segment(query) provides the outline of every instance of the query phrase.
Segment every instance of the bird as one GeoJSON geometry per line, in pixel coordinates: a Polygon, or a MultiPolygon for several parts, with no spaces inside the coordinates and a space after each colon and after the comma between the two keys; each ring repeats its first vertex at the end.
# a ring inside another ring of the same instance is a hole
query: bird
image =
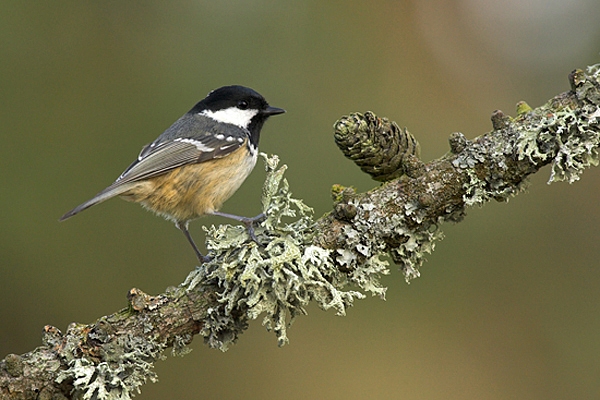
{"type": "Polygon", "coordinates": [[[270,106],[264,97],[252,89],[237,84],[215,89],[161,134],[157,139],[143,147],[136,160],[111,184],[92,198],[69,211],[59,219],[63,221],[95,205],[117,196],[132,202],[139,203],[145,208],[175,223],[176,227],[181,230],[192,247],[200,263],[206,263],[211,259],[200,252],[188,230],[189,221],[205,215],[214,215],[229,218],[244,224],[251,238],[255,241],[254,224],[265,218],[264,213],[251,218],[220,212],[222,204],[233,195],[253,170],[257,160],[260,134],[264,123],[271,116],[285,113],[284,109],[270,106]]]}

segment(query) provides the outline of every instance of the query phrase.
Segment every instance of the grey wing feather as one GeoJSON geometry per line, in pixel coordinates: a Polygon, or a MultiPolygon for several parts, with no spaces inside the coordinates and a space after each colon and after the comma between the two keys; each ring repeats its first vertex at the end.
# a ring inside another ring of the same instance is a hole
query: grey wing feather
{"type": "Polygon", "coordinates": [[[131,164],[121,175],[114,184],[120,184],[137,181],[160,175],[173,169],[196,161],[202,154],[193,144],[177,141],[172,141],[154,147],[146,146],[142,151],[138,159],[131,164]]]}
{"type": "Polygon", "coordinates": [[[182,138],[156,145],[155,146],[149,145],[144,148],[135,162],[130,165],[117,180],[114,184],[121,183],[132,182],[150,178],[163,174],[169,171],[187,164],[200,163],[216,158],[221,158],[229,154],[240,147],[244,143],[239,141],[229,142],[219,141],[215,139],[211,140],[203,140],[182,138]]]}

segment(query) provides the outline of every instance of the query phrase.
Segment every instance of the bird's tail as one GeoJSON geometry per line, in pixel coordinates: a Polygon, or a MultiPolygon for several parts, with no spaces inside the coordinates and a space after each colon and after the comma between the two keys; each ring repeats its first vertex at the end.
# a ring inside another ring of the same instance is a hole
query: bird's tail
{"type": "Polygon", "coordinates": [[[79,205],[73,209],[64,214],[58,221],[63,221],[77,214],[82,211],[87,209],[95,205],[103,202],[109,199],[122,194],[129,190],[135,183],[120,184],[116,183],[105,189],[99,193],[93,198],[79,205]]]}

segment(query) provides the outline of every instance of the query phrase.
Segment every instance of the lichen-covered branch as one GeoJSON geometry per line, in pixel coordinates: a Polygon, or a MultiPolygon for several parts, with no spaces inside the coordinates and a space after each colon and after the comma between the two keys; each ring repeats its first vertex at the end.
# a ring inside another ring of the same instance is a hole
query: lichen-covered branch
{"type": "Polygon", "coordinates": [[[285,166],[279,167],[277,157],[264,157],[267,173],[263,196],[263,210],[268,217],[255,231],[259,244],[252,241],[243,227],[225,225],[207,229],[207,247],[213,259],[190,273],[184,283],[153,297],[135,289],[130,290],[128,308],[89,324],[71,324],[63,334],[55,327],[45,326],[42,346],[24,355],[10,355],[0,362],[0,397],[14,399],[128,399],[148,380],[156,380],[152,365],[170,347],[173,354],[184,354],[194,335],[201,334],[209,346],[225,350],[246,329],[248,320],[263,316],[263,325],[276,333],[280,346],[288,342],[287,330],[296,316],[304,314],[307,303],[314,301],[323,309],[333,308],[338,315],[344,315],[347,308],[367,293],[384,297],[385,289],[379,282],[380,275],[389,273],[387,254],[398,264],[407,281],[418,276],[425,254],[432,251],[436,239],[441,237],[440,224],[445,221],[461,221],[469,206],[493,200],[503,201],[519,192],[529,176],[548,164],[552,165],[551,182],[559,180],[574,182],[585,168],[598,164],[598,147],[600,143],[600,66],[591,66],[586,71],[576,70],[569,76],[572,90],[557,96],[541,107],[534,109],[522,102],[518,104],[516,118],[511,118],[498,111],[492,114],[492,131],[472,140],[459,133],[450,135],[450,151],[439,159],[424,163],[419,160],[419,145],[409,131],[371,113],[355,113],[341,119],[335,124],[335,138],[342,151],[365,171],[384,183],[364,194],[336,184],[333,188],[334,206],[332,211],[315,221],[311,209],[293,197],[284,178],[285,166]]]}
{"type": "MultiPolygon", "coordinates": [[[[441,236],[440,224],[445,221],[461,221],[468,206],[479,205],[491,200],[504,201],[519,192],[529,176],[548,164],[553,165],[549,183],[561,180],[575,182],[586,167],[598,165],[598,148],[600,141],[600,94],[599,65],[588,67],[587,72],[576,70],[569,77],[572,90],[558,95],[542,107],[532,109],[522,101],[517,106],[517,116],[512,118],[497,110],[492,115],[492,131],[469,141],[460,132],[450,135],[450,152],[438,159],[425,164],[416,162],[410,158],[401,167],[408,173],[404,177],[386,183],[366,193],[356,194],[352,188],[338,187],[335,191],[336,202],[333,212],[317,221],[315,244],[336,253],[335,261],[357,280],[365,279],[363,270],[372,258],[388,253],[401,267],[407,280],[417,277],[424,255],[432,250],[435,240],[441,236]]],[[[364,124],[360,114],[355,114],[336,122],[337,136],[361,135],[364,124]]],[[[373,141],[366,141],[366,146],[373,146],[373,141]]],[[[409,145],[405,153],[413,153],[409,145]]]]}

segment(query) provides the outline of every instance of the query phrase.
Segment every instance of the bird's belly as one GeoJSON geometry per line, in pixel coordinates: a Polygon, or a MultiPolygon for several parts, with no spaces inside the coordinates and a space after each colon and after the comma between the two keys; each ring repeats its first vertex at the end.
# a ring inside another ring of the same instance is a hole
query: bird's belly
{"type": "Polygon", "coordinates": [[[256,163],[256,156],[248,157],[247,152],[237,151],[222,159],[214,159],[209,162],[187,165],[176,169],[163,175],[140,182],[130,190],[121,196],[126,200],[140,203],[146,208],[173,221],[187,221],[218,210],[226,200],[234,194],[253,169],[256,163]]]}

